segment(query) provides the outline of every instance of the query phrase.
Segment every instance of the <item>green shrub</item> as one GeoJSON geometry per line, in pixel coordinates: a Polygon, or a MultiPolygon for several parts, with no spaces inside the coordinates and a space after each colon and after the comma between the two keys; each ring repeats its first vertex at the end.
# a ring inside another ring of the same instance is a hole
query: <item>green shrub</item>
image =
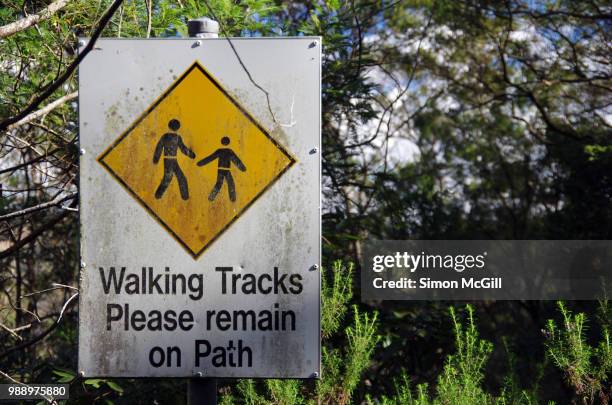
{"type": "Polygon", "coordinates": [[[442,405],[467,405],[478,404],[521,405],[536,404],[535,391],[527,391],[520,389],[514,371],[514,363],[512,355],[509,356],[510,360],[509,364],[510,372],[499,397],[494,396],[484,390],[483,385],[486,364],[494,347],[489,341],[481,339],[475,322],[473,306],[466,305],[466,320],[462,321],[452,306],[449,310],[455,337],[455,353],[447,357],[443,372],[438,378],[435,393],[431,398],[428,392],[429,388],[427,384],[418,384],[413,392],[410,381],[405,372],[395,383],[396,394],[392,397],[384,396],[374,401],[368,397],[369,404],[392,405],[423,405],[427,404],[442,405]]]}
{"type": "Polygon", "coordinates": [[[322,272],[321,313],[322,356],[322,374],[313,389],[308,387],[309,383],[298,380],[266,380],[262,382],[251,380],[241,380],[231,392],[225,394],[221,400],[222,405],[243,404],[249,405],[262,404],[289,405],[296,404],[345,404],[349,403],[365,369],[369,366],[372,353],[379,339],[377,334],[378,324],[377,314],[363,313],[354,305],[352,321],[342,334],[339,333],[349,307],[349,303],[352,297],[352,265],[344,266],[341,261],[336,261],[329,272],[322,272]],[[345,345],[331,345],[330,338],[344,339],[345,345]]]}
{"type": "MultiPolygon", "coordinates": [[[[547,353],[554,363],[564,374],[567,383],[574,391],[576,397],[582,404],[609,403],[612,399],[612,388],[610,382],[612,374],[612,349],[608,325],[611,319],[599,316],[602,321],[602,340],[595,346],[589,345],[585,336],[587,325],[586,315],[582,313],[574,314],[566,308],[565,304],[559,301],[558,306],[563,319],[562,323],[559,327],[553,319],[549,320],[546,328],[547,348],[547,353]]],[[[600,306],[600,315],[609,313],[608,301],[601,301],[600,306]]]]}

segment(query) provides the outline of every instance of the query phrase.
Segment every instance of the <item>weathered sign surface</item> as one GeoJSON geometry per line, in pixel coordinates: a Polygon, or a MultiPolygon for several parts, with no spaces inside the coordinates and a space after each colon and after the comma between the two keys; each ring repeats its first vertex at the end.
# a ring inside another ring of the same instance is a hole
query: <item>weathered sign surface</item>
{"type": "Polygon", "coordinates": [[[320,296],[320,38],[236,39],[231,40],[245,67],[241,65],[227,39],[101,40],[81,65],[79,74],[80,136],[81,255],[82,259],[79,334],[79,371],[86,376],[145,376],[272,377],[309,378],[319,374],[320,352],[319,324],[320,296]],[[255,82],[269,93],[269,97],[250,80],[246,68],[255,82]]]}

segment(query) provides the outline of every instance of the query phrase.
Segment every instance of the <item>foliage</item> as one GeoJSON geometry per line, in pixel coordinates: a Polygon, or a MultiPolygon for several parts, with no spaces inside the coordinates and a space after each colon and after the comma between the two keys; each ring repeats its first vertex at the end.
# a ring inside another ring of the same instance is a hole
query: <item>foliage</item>
{"type": "Polygon", "coordinates": [[[455,311],[451,306],[450,311],[455,333],[456,354],[448,357],[443,373],[438,380],[437,396],[442,404],[451,400],[457,405],[492,402],[490,396],[483,391],[481,384],[484,377],[484,367],[492,351],[492,344],[479,338],[474,319],[472,306],[466,306],[468,317],[465,328],[457,318],[455,311]]]}
{"type": "Polygon", "coordinates": [[[305,403],[310,404],[349,404],[354,391],[361,380],[361,376],[370,364],[372,353],[379,341],[377,313],[370,315],[353,306],[353,321],[344,330],[344,334],[339,334],[352,296],[350,285],[352,278],[352,265],[345,266],[339,261],[335,261],[330,270],[322,273],[323,286],[322,293],[321,333],[323,338],[322,373],[314,388],[297,380],[266,380],[262,383],[257,383],[253,380],[241,380],[231,394],[227,393],[222,399],[223,404],[274,404],[285,405],[305,403]],[[345,345],[339,345],[336,341],[332,346],[332,341],[341,338],[345,345]]]}
{"type": "MultiPolygon", "coordinates": [[[[551,358],[556,366],[562,370],[568,382],[581,402],[590,404],[599,403],[608,403],[612,398],[612,386],[610,380],[612,376],[612,348],[609,329],[603,327],[602,339],[597,346],[591,346],[586,339],[587,318],[584,313],[572,314],[561,301],[557,303],[562,317],[562,323],[559,327],[553,319],[549,320],[546,329],[547,345],[547,353],[551,358]]],[[[607,302],[601,304],[601,308],[607,308],[607,302]]]]}
{"type": "MultiPolygon", "coordinates": [[[[108,37],[160,38],[184,35],[188,18],[215,15],[221,23],[224,36],[319,35],[323,37],[323,221],[325,257],[359,262],[363,239],[611,239],[612,231],[612,161],[610,129],[609,3],[602,1],[491,1],[409,0],[385,2],[370,0],[342,1],[214,0],[125,0],[102,34],[108,37]]],[[[349,320],[346,314],[359,299],[349,276],[334,276],[352,271],[335,263],[324,275],[321,325],[323,376],[315,383],[241,381],[223,389],[225,403],[362,402],[366,395],[382,403],[446,403],[466,398],[512,404],[573,400],[600,401],[599,395],[610,387],[608,358],[612,311],[606,301],[597,311],[594,303],[576,303],[584,318],[566,311],[562,322],[547,328],[546,346],[539,330],[556,309],[548,302],[474,302],[480,322],[477,332],[469,309],[464,323],[456,313],[449,329],[443,303],[360,302],[349,320]],[[571,391],[546,366],[544,352],[565,376],[571,391]],[[504,337],[512,342],[512,350],[504,350],[504,337]],[[595,319],[599,320],[585,329],[586,318],[595,319]]],[[[76,305],[67,306],[60,323],[57,317],[74,290],[78,279],[77,173],[78,151],[76,99],[71,99],[27,123],[0,134],[0,325],[0,370],[20,381],[53,381],[72,378],[57,373],[75,369],[76,305]],[[65,201],[25,213],[21,212],[63,196],[65,201]]],[[[76,59],[77,38],[90,36],[111,1],[73,0],[47,20],[0,40],[0,120],[20,112],[76,59]]],[[[117,382],[123,394],[103,380],[92,384],[75,377],[70,381],[74,402],[179,403],[184,399],[185,382],[174,380],[117,382]]],[[[5,0],[0,8],[0,27],[42,9],[50,0],[5,0]]],[[[77,90],[76,75],[72,75],[41,107],[77,90]]]]}
{"type": "Polygon", "coordinates": [[[412,385],[405,371],[403,371],[399,378],[396,378],[394,382],[395,396],[389,397],[384,395],[374,403],[371,397],[368,397],[368,404],[376,403],[383,405],[429,405],[430,401],[428,391],[428,384],[424,383],[416,385],[416,393],[413,395],[412,385]]]}
{"type": "Polygon", "coordinates": [[[328,338],[332,335],[337,332],[345,315],[350,300],[352,296],[352,287],[353,265],[351,262],[344,268],[342,262],[338,260],[333,263],[332,268],[333,272],[327,277],[326,272],[322,272],[321,283],[321,293],[324,298],[321,303],[321,334],[323,338],[328,338]],[[341,276],[343,271],[346,272],[345,276],[341,276]]]}
{"type": "Polygon", "coordinates": [[[371,404],[390,405],[440,405],[503,404],[526,405],[539,403],[536,392],[538,380],[534,384],[534,389],[529,391],[519,388],[516,380],[514,360],[509,363],[509,372],[504,385],[499,396],[495,396],[486,391],[483,384],[486,366],[493,349],[492,344],[480,338],[474,317],[474,308],[470,305],[466,305],[465,309],[466,315],[465,325],[461,320],[453,307],[449,308],[451,320],[454,328],[455,338],[455,354],[448,355],[443,372],[438,378],[435,394],[430,397],[428,383],[417,384],[414,391],[410,380],[405,371],[394,381],[395,396],[384,395],[375,401],[370,396],[367,401],[371,404]]]}

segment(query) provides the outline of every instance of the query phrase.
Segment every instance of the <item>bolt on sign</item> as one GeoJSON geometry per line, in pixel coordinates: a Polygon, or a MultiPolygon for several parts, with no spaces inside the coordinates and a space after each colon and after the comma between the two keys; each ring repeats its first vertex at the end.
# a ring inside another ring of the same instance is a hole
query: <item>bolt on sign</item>
{"type": "Polygon", "coordinates": [[[136,377],[223,377],[308,378],[318,376],[320,371],[320,63],[320,37],[231,39],[244,67],[226,39],[99,40],[79,69],[81,276],[79,332],[79,372],[85,376],[136,377]]]}

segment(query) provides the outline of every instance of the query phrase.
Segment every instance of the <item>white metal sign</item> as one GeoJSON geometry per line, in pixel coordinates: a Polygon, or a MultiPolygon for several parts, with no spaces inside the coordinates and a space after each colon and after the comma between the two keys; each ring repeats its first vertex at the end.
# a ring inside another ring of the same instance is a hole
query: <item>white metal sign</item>
{"type": "Polygon", "coordinates": [[[79,371],[85,376],[148,377],[238,377],[305,378],[318,376],[320,365],[320,63],[320,38],[231,39],[242,65],[227,39],[100,40],[79,68],[79,85],[81,254],[82,258],[79,333],[79,371]]]}

